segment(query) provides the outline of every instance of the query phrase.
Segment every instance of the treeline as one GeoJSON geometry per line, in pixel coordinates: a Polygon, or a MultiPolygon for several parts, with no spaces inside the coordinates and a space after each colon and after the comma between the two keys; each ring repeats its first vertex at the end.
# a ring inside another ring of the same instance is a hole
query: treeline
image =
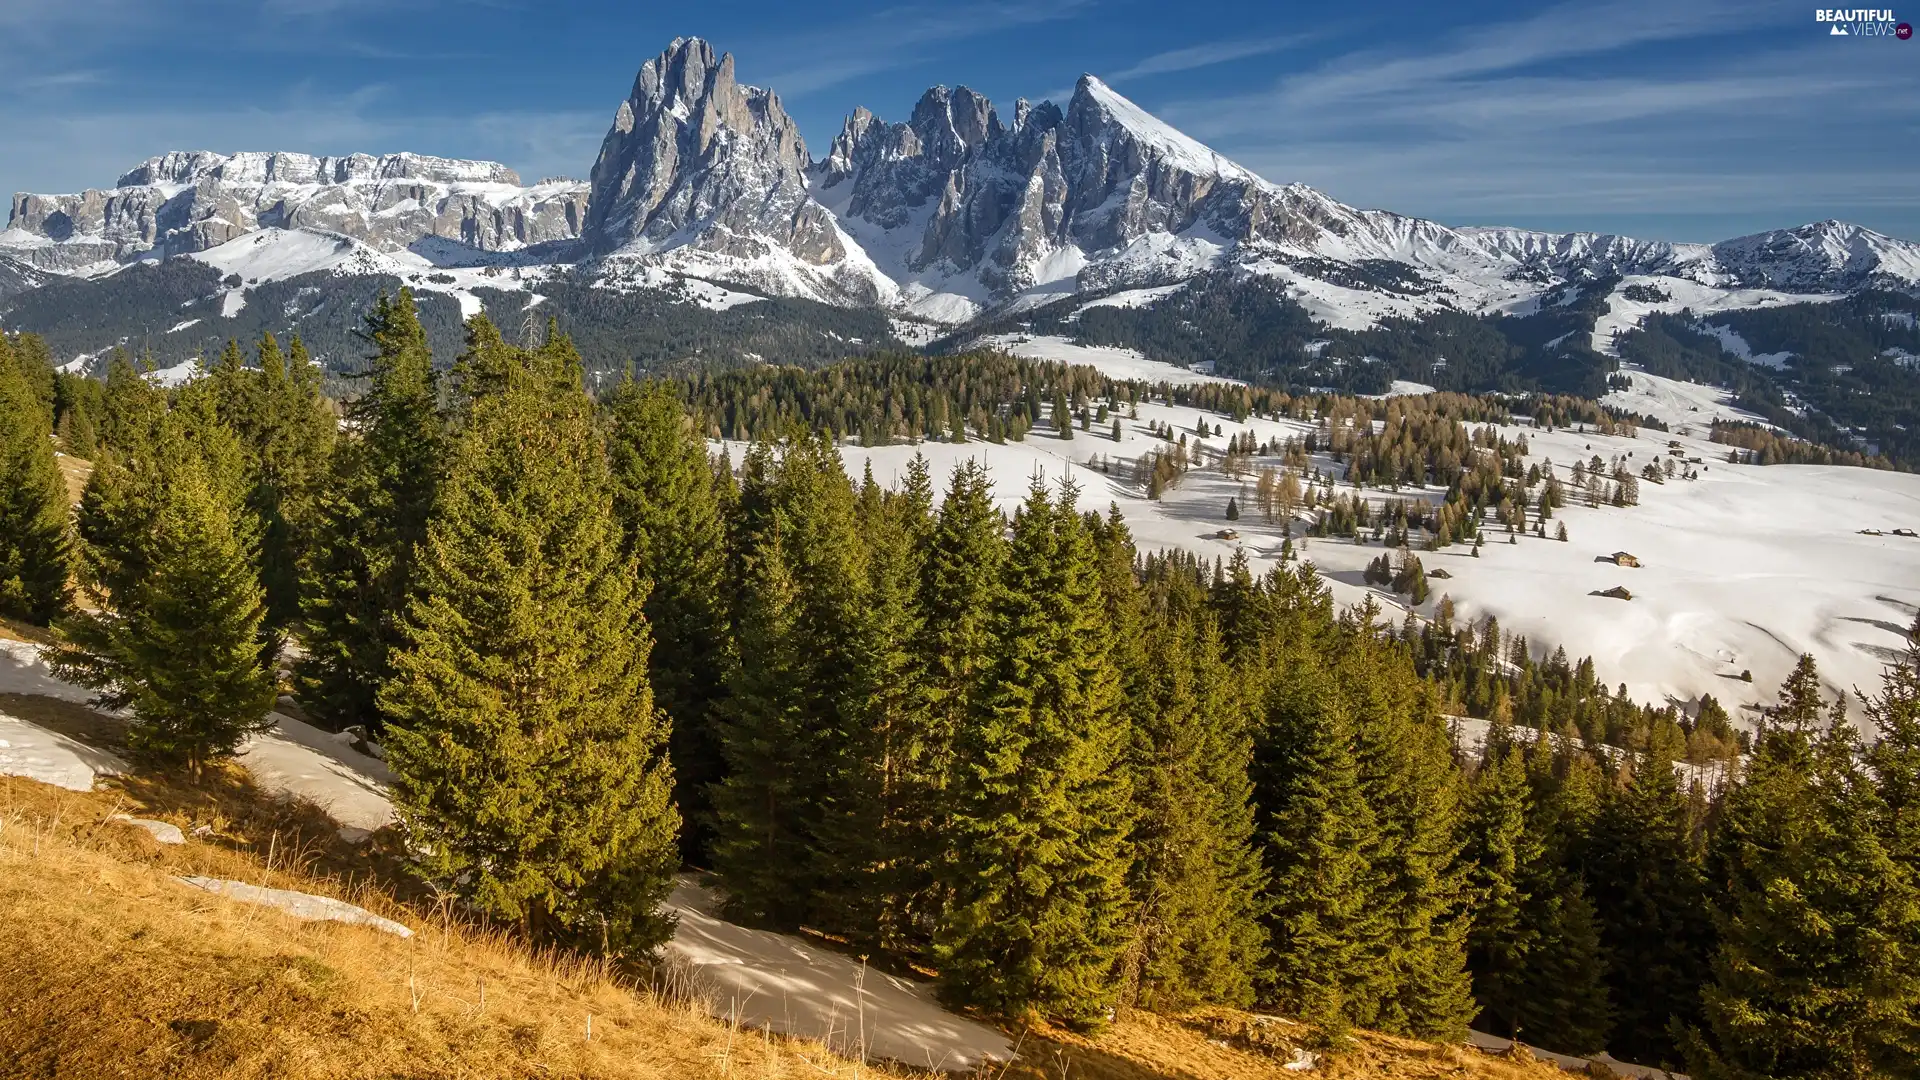
{"type": "Polygon", "coordinates": [[[685,281],[666,288],[607,288],[572,272],[529,285],[529,290],[475,289],[490,317],[517,339],[530,317],[538,328],[553,318],[583,356],[593,383],[605,381],[601,377],[638,368],[657,375],[707,368],[718,369],[765,362],[813,367],[887,347],[898,348],[887,313],[878,308],[845,307],[797,298],[748,299],[716,310],[697,301],[697,291],[706,283],[685,281]]]}
{"type": "MultiPolygon", "coordinates": [[[[1196,276],[1176,292],[1142,305],[1088,307],[1083,299],[1054,305],[988,326],[985,330],[1064,334],[1082,343],[1133,348],[1154,359],[1185,365],[1211,360],[1220,374],[1301,395],[1324,389],[1347,395],[1385,393],[1394,379],[1412,380],[1455,392],[1572,393],[1595,399],[1605,393],[1605,377],[1615,363],[1591,349],[1590,332],[1614,279],[1562,286],[1531,316],[1476,316],[1442,309],[1411,317],[1387,316],[1365,330],[1334,329],[1316,320],[1273,279],[1223,272],[1196,276]]],[[[1296,268],[1348,287],[1407,295],[1430,291],[1425,282],[1408,280],[1398,265],[1374,261],[1353,268],[1311,260],[1296,268]]]]}
{"type": "Polygon", "coordinates": [[[1886,470],[1911,471],[1908,467],[1897,464],[1884,456],[1841,450],[1781,435],[1757,424],[1730,422],[1716,419],[1711,426],[1710,441],[1738,448],[1729,452],[1729,462],[1764,465],[1793,464],[1840,465],[1886,470]]]}
{"type": "Polygon", "coordinates": [[[1830,448],[1837,454],[1860,453],[1863,443],[1877,448],[1878,455],[1910,469],[1920,457],[1912,420],[1920,406],[1920,375],[1911,356],[1920,355],[1920,337],[1913,298],[1895,293],[1866,291],[1843,300],[1698,315],[1691,311],[1648,315],[1641,326],[1618,336],[1615,344],[1621,358],[1657,375],[1725,386],[1734,391],[1736,404],[1797,439],[1830,448]],[[1753,352],[1789,354],[1780,367],[1760,367],[1734,356],[1702,325],[1708,321],[1737,332],[1753,352]]]}
{"type": "MultiPolygon", "coordinates": [[[[362,316],[382,293],[390,293],[403,283],[396,277],[380,275],[338,275],[327,271],[250,284],[190,257],[133,264],[111,275],[92,278],[55,278],[39,288],[0,299],[0,323],[42,337],[60,363],[85,355],[103,358],[112,348],[126,348],[146,370],[171,367],[198,357],[210,364],[230,339],[253,342],[270,332],[284,341],[299,335],[325,374],[356,367],[363,353],[362,316]],[[231,309],[225,290],[245,286],[246,304],[231,309]]],[[[428,292],[416,297],[416,312],[434,348],[445,357],[457,356],[463,333],[460,307],[452,296],[428,292]]],[[[348,385],[328,382],[327,390],[336,397],[347,393],[348,385]]]]}
{"type": "MultiPolygon", "coordinates": [[[[1634,708],[1561,654],[1542,662],[1494,625],[1379,626],[1373,607],[1339,614],[1313,569],[1289,561],[1266,572],[1135,553],[1123,522],[1037,477],[1009,520],[977,463],[938,479],[917,465],[899,491],[846,476],[834,438],[796,429],[771,433],[736,464],[714,459],[673,386],[627,385],[595,403],[564,334],[531,349],[508,345],[483,317],[442,376],[405,294],[372,311],[367,385],[337,434],[313,387],[273,373],[277,345],[176,391],[109,385],[102,457],[71,535],[63,495],[42,482],[34,504],[80,561],[87,611],[56,597],[57,669],[130,708],[142,765],[207,767],[262,721],[284,636],[304,646],[294,672],[301,700],[325,723],[382,729],[403,829],[436,887],[538,941],[639,961],[670,930],[655,907],[682,860],[717,873],[737,918],[831,934],[881,964],[931,967],[945,1001],[994,1017],[1099,1026],[1116,1006],[1259,1005],[1306,1018],[1332,1044],[1346,1025],[1456,1038],[1469,1021],[1549,1047],[1685,1064],[1703,1078],[1895,1074],[1913,1060],[1920,875],[1920,657],[1902,662],[1867,711],[1883,737],[1870,751],[1849,742],[1807,661],[1769,714],[1745,772],[1713,792],[1681,790],[1670,761],[1731,733],[1716,720],[1634,708]],[[275,608],[270,513],[280,514],[296,571],[292,608],[275,608]],[[1494,721],[1484,752],[1458,755],[1444,714],[1459,708],[1494,721]],[[310,436],[314,470],[293,474],[271,464],[310,436]]],[[[50,462],[52,414],[36,405],[8,414],[20,461],[50,462]]],[[[9,353],[0,402],[39,402],[9,353]]],[[[16,556],[0,575],[44,581],[44,556],[16,556]]]]}

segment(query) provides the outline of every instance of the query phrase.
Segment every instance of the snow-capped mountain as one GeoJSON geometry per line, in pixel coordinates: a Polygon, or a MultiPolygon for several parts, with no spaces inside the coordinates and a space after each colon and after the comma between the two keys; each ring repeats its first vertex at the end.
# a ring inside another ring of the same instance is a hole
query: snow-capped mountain
{"type": "Polygon", "coordinates": [[[147,160],[121,176],[112,188],[65,195],[15,194],[6,233],[0,233],[0,254],[49,271],[73,272],[155,255],[164,257],[206,250],[260,229],[315,230],[346,235],[380,251],[396,251],[433,236],[481,251],[509,250],[578,236],[587,204],[586,184],[556,179],[528,187],[504,164],[403,154],[323,157],[288,152],[225,154],[175,151],[147,160]]]}
{"type": "MultiPolygon", "coordinates": [[[[0,291],[32,288],[43,273],[99,272],[138,259],[206,251],[263,229],[292,244],[303,231],[349,238],[378,253],[411,249],[438,268],[496,266],[501,253],[538,246],[516,264],[580,263],[606,286],[637,289],[688,277],[848,306],[878,306],[948,324],[1083,293],[1163,287],[1218,269],[1270,277],[1317,317],[1344,327],[1431,310],[1526,311],[1564,282],[1627,275],[1722,291],[1759,290],[1786,298],[1843,293],[1870,286],[1920,287],[1920,246],[1834,220],[1701,246],[1606,235],[1458,226],[1344,204],[1306,185],[1272,183],[1165,124],[1093,76],[1082,77],[1066,105],[1016,101],[1006,115],[972,89],[933,87],[900,124],[856,108],[820,159],[814,160],[775,92],[737,82],[732,57],[689,37],[645,62],[612,121],[587,183],[551,181],[528,187],[502,165],[407,155],[320,158],[299,154],[166,153],[131,170],[113,188],[70,195],[17,195],[0,246],[0,291]]],[[[360,263],[334,260],[336,274],[360,263]]]]}
{"type": "Polygon", "coordinates": [[[716,56],[710,44],[698,39],[676,39],[664,53],[642,65],[629,96],[619,107],[592,170],[586,229],[588,248],[616,278],[636,268],[672,267],[701,276],[719,274],[772,291],[875,304],[883,298],[882,281],[848,246],[827,209],[807,195],[808,155],[798,130],[772,92],[736,82],[731,54],[716,56]]]}

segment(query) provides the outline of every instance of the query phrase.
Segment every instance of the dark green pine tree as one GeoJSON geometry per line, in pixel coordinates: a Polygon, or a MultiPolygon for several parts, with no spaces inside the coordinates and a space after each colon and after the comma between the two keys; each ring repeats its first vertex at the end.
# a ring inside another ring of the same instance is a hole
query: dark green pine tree
{"type": "Polygon", "coordinates": [[[1254,1001],[1256,976],[1266,960],[1267,932],[1261,920],[1267,904],[1267,876],[1255,844],[1255,824],[1249,768],[1252,754],[1251,726],[1214,632],[1184,615],[1157,624],[1146,634],[1142,692],[1130,699],[1140,731],[1131,768],[1138,818],[1133,839],[1135,859],[1132,881],[1137,910],[1125,973],[1130,1005],[1175,1012],[1204,1002],[1246,1007],[1254,1001]]]}
{"type": "Polygon", "coordinates": [[[158,767],[185,766],[197,780],[205,766],[236,751],[248,735],[264,729],[276,694],[272,653],[259,643],[266,610],[255,567],[259,525],[245,505],[244,487],[234,481],[241,452],[220,424],[195,423],[189,414],[197,404],[185,393],[186,404],[164,420],[135,467],[102,479],[100,510],[86,550],[91,607],[60,623],[62,642],[49,658],[57,676],[98,691],[94,704],[132,712],[127,747],[137,762],[158,767]]]}
{"type": "Polygon", "coordinates": [[[1294,647],[1277,661],[1268,695],[1255,772],[1266,859],[1272,875],[1272,994],[1276,1006],[1315,1025],[1326,1040],[1339,1043],[1355,1015],[1372,1011],[1385,918],[1374,901],[1378,883],[1373,863],[1380,846],[1379,824],[1366,800],[1355,758],[1353,722],[1337,681],[1313,649],[1294,647]]]}
{"type": "Polygon", "coordinates": [[[1688,800],[1680,789],[1670,761],[1649,756],[1636,762],[1626,788],[1605,798],[1590,840],[1586,863],[1587,890],[1598,917],[1601,940],[1609,957],[1608,984],[1616,1022],[1607,1046],[1620,1059],[1653,1066],[1680,1067],[1683,1063],[1673,1033],[1676,1027],[1700,1024],[1700,988],[1706,981],[1714,939],[1704,872],[1690,838],[1688,800]]]}
{"type": "Polygon", "coordinates": [[[25,368],[40,362],[0,333],[0,615],[44,625],[66,612],[71,602],[70,580],[75,567],[68,488],[54,456],[51,414],[43,405],[25,368]]]}
{"type": "Polygon", "coordinates": [[[338,448],[317,503],[315,532],[302,578],[305,655],[294,671],[304,705],[336,726],[385,722],[376,696],[391,676],[390,654],[400,637],[399,620],[412,591],[416,550],[424,538],[441,469],[446,437],[437,408],[432,356],[409,291],[403,289],[395,299],[381,298],[368,317],[366,336],[375,348],[366,392],[347,408],[351,434],[338,448]]]}
{"type": "Polygon", "coordinates": [[[166,394],[144,378],[125,348],[114,348],[109,360],[102,399],[101,442],[123,457],[134,455],[153,438],[156,429],[166,411],[166,394]]]}
{"type": "Polygon", "coordinates": [[[726,768],[708,795],[715,814],[712,859],[725,877],[731,908],[742,917],[774,925],[794,925],[804,918],[812,896],[797,889],[809,872],[811,834],[805,816],[812,793],[806,788],[802,754],[816,752],[794,688],[805,675],[801,644],[795,628],[799,590],[790,558],[791,532],[773,496],[779,466],[770,444],[758,443],[746,455],[734,545],[734,642],[740,661],[730,674],[719,733],[726,768]]]}
{"type": "Polygon", "coordinates": [[[835,739],[838,760],[828,785],[829,800],[821,822],[821,853],[833,900],[823,912],[857,949],[903,956],[924,952],[927,939],[915,920],[917,899],[924,894],[932,853],[921,847],[911,781],[924,774],[928,745],[925,698],[913,681],[920,668],[910,650],[920,629],[915,594],[931,507],[931,490],[924,459],[916,456],[900,493],[889,492],[876,482],[869,463],[860,486],[856,524],[865,552],[864,599],[856,613],[863,716],[835,739]]]}
{"type": "Polygon", "coordinates": [[[1878,791],[1859,763],[1853,731],[1833,710],[1834,724],[1822,733],[1818,673],[1810,657],[1803,657],[1766,716],[1743,782],[1729,795],[1709,856],[1709,876],[1719,936],[1711,983],[1702,991],[1706,1026],[1689,1033],[1687,1054],[1693,1074],[1711,1080],[1911,1076],[1920,1057],[1920,959],[1911,950],[1920,913],[1912,887],[1873,828],[1883,817],[1878,791]]]}
{"type": "Polygon", "coordinates": [[[931,947],[932,931],[945,907],[945,885],[952,877],[943,858],[949,848],[954,739],[976,710],[978,694],[993,655],[991,610],[1006,555],[1003,517],[993,501],[990,477],[980,461],[970,458],[955,467],[939,511],[919,537],[914,604],[917,628],[908,650],[915,664],[908,683],[920,699],[909,707],[923,726],[915,744],[906,748],[906,763],[901,778],[903,854],[894,886],[906,909],[903,919],[911,928],[916,953],[931,947]]]}
{"type": "MultiPolygon", "coordinates": [[[[1881,692],[1865,702],[1867,714],[1877,736],[1865,755],[1877,789],[1876,810],[1878,839],[1898,869],[1909,894],[1920,894],[1920,617],[1907,632],[1908,648],[1884,672],[1881,692]]],[[[1890,926],[1907,958],[1920,958],[1920,919],[1908,923],[1904,933],[1890,926]]],[[[1903,1023],[1906,1033],[1890,1035],[1887,1041],[1897,1045],[1904,1040],[1911,1060],[1920,1059],[1920,1052],[1912,1049],[1912,1013],[1905,1021],[1892,1025],[1897,1033],[1903,1023]]]]}
{"type": "Polygon", "coordinates": [[[616,511],[624,529],[627,550],[651,585],[645,611],[655,639],[649,667],[656,700],[672,720],[671,751],[675,769],[676,801],[683,819],[682,848],[688,860],[704,865],[713,824],[707,789],[721,778],[724,766],[717,727],[717,712],[732,661],[728,591],[728,536],[714,470],[704,442],[666,383],[624,384],[612,397],[609,442],[616,511]]]}
{"type": "Polygon", "coordinates": [[[1468,821],[1465,855],[1473,868],[1474,916],[1468,942],[1474,994],[1481,1010],[1479,1025],[1494,1034],[1518,1038],[1520,1004],[1529,987],[1528,967],[1538,940],[1538,929],[1528,917],[1533,870],[1545,857],[1545,842],[1529,829],[1531,802],[1524,753],[1495,732],[1474,783],[1468,821]]]}
{"type": "Polygon", "coordinates": [[[1908,646],[1904,653],[1886,668],[1880,693],[1863,702],[1877,736],[1867,754],[1884,810],[1880,833],[1889,854],[1903,867],[1910,880],[1920,887],[1920,616],[1907,632],[1908,646]]]}
{"type": "Polygon", "coordinates": [[[937,935],[941,996],[950,1003],[1009,1018],[1034,1013],[1087,1029],[1103,1023],[1117,994],[1113,968],[1127,940],[1130,792],[1121,763],[1131,733],[1123,718],[1102,602],[1098,554],[1069,486],[1054,500],[1037,477],[1013,524],[1011,544],[991,609],[991,665],[984,674],[971,719],[955,735],[950,906],[937,935]]]}
{"type": "Polygon", "coordinates": [[[1475,1011],[1466,964],[1466,937],[1470,926],[1468,870],[1460,855],[1464,841],[1465,787],[1454,761],[1452,740],[1425,685],[1376,636],[1348,631],[1338,652],[1338,673],[1355,717],[1357,774],[1380,831],[1373,861],[1376,884],[1374,904],[1387,922],[1372,969],[1377,979],[1365,994],[1364,1024],[1377,1029],[1438,1039],[1459,1039],[1475,1011]]]}
{"type": "Polygon", "coordinates": [[[591,403],[577,381],[564,390],[547,355],[522,354],[495,392],[475,401],[451,453],[419,557],[414,589],[379,703],[390,719],[387,744],[397,812],[426,853],[422,872],[493,918],[519,922],[533,938],[618,956],[646,953],[666,938],[672,925],[656,913],[678,861],[666,721],[654,704],[647,677],[648,629],[642,609],[644,587],[623,552],[606,458],[591,403]]]}
{"type": "Polygon", "coordinates": [[[316,502],[334,442],[336,423],[320,394],[318,374],[297,336],[293,341],[290,361],[272,334],[266,334],[258,344],[257,368],[244,368],[237,344],[231,342],[209,377],[220,419],[236,433],[246,451],[250,485],[249,506],[262,523],[261,576],[268,598],[270,626],[291,627],[300,615],[300,566],[304,547],[312,535],[316,502]]]}
{"type": "Polygon", "coordinates": [[[836,778],[863,767],[868,742],[865,551],[858,534],[855,494],[830,435],[792,438],[775,460],[764,452],[750,462],[737,545],[743,570],[736,592],[738,656],[721,731],[728,775],[712,793],[718,826],[712,854],[735,911],[754,921],[847,928],[846,873],[861,857],[836,846],[843,834],[825,835],[822,820],[834,812],[836,778]]]}

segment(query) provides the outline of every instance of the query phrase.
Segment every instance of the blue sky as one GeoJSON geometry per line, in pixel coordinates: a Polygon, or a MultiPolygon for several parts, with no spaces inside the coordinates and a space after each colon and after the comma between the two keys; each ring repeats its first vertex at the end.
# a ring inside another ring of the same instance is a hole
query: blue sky
{"type": "MultiPolygon", "coordinates": [[[[1920,240],[1920,40],[1830,38],[1811,6],[1715,0],[1605,0],[1599,3],[1149,3],[1138,0],[1010,0],[879,4],[552,2],[522,0],[0,0],[0,190],[64,191],[104,185],[140,159],[167,149],[285,149],[324,153],[403,150],[503,160],[529,177],[587,174],[605,127],[641,63],[677,35],[701,35],[735,56],[740,79],[776,90],[818,154],[855,104],[901,120],[927,85],[968,84],[999,102],[1066,94],[1083,70],[1100,75],[1133,100],[1274,181],[1313,183],[1341,200],[1458,223],[1592,229],[1674,240],[1708,240],[1833,216],[1920,240]]],[[[1897,16],[1920,23],[1920,0],[1894,0],[1897,16]]]]}

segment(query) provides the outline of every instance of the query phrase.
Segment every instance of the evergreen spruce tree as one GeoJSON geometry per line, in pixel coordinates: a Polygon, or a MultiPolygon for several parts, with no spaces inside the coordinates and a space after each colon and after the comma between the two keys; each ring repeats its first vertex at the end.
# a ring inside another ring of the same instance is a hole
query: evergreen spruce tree
{"type": "Polygon", "coordinates": [[[1920,1056],[1920,962],[1912,947],[1920,910],[1914,889],[1875,832],[1885,815],[1875,785],[1860,766],[1851,727],[1841,722],[1820,733],[1817,670],[1805,656],[1767,716],[1743,782],[1730,794],[1711,850],[1709,868],[1719,940],[1703,1002],[1706,1026],[1690,1033],[1686,1051],[1693,1074],[1707,1080],[1914,1076],[1920,1056]]]}
{"type": "Polygon", "coordinates": [[[294,671],[304,705],[333,725],[382,724],[386,720],[377,696],[392,674],[390,655],[400,640],[400,619],[413,588],[416,551],[424,536],[443,462],[445,435],[437,405],[431,354],[408,289],[392,299],[382,297],[368,317],[366,336],[375,349],[366,393],[348,406],[347,421],[353,434],[338,448],[315,511],[315,534],[301,579],[305,654],[294,671]]]}
{"type": "Polygon", "coordinates": [[[0,332],[0,615],[44,625],[66,612],[70,604],[74,553],[68,488],[54,457],[51,414],[44,408],[24,368],[39,361],[16,347],[0,332]]]}
{"type": "Polygon", "coordinates": [[[1186,615],[1155,625],[1147,635],[1142,693],[1130,696],[1140,731],[1131,772],[1139,817],[1134,836],[1135,929],[1126,972],[1130,1003],[1169,1012],[1205,1002],[1247,1007],[1254,1000],[1256,975],[1265,961],[1267,933],[1263,924],[1267,878],[1254,842],[1255,824],[1249,768],[1252,752],[1251,731],[1215,634],[1186,615]]]}
{"type": "Polygon", "coordinates": [[[1374,906],[1387,923],[1369,967],[1376,981],[1363,993],[1357,1017],[1372,1028],[1439,1039],[1459,1039],[1475,1011],[1466,964],[1466,938],[1469,927],[1468,867],[1463,863],[1464,787],[1454,762],[1452,741],[1425,686],[1373,635],[1353,634],[1339,648],[1337,672],[1355,717],[1357,777],[1380,830],[1372,861],[1375,878],[1374,906]]]}
{"type": "Polygon", "coordinates": [[[1378,981],[1379,942],[1387,927],[1374,901],[1377,884],[1373,862],[1380,844],[1379,826],[1365,798],[1355,757],[1353,722],[1334,676],[1315,652],[1299,648],[1281,661],[1270,689],[1256,773],[1267,862],[1272,874],[1272,994],[1278,1007],[1315,1025],[1329,1040],[1338,1042],[1356,1015],[1372,1011],[1369,995],[1378,981]]]}
{"type": "Polygon", "coordinates": [[[856,948],[905,956],[921,952],[927,942],[915,923],[916,901],[924,892],[930,859],[917,834],[919,806],[913,795],[914,780],[925,774],[929,744],[924,695],[912,682],[920,669],[910,650],[920,619],[915,597],[931,505],[931,489],[924,458],[915,457],[902,492],[888,492],[875,481],[869,464],[860,487],[856,523],[865,554],[864,596],[856,612],[856,717],[833,738],[837,760],[827,787],[828,804],[822,818],[820,852],[831,898],[822,911],[822,922],[842,932],[856,948]]]}
{"type": "Polygon", "coordinates": [[[418,557],[418,576],[378,702],[390,720],[388,744],[396,810],[426,853],[422,872],[493,918],[520,923],[533,938],[614,955],[643,954],[665,939],[672,924],[655,913],[677,863],[666,720],[654,705],[646,673],[650,637],[643,612],[644,588],[623,548],[604,448],[585,392],[536,354],[519,356],[494,393],[474,402],[452,453],[418,557]]]}
{"type": "Polygon", "coordinates": [[[245,367],[237,343],[231,342],[208,376],[220,420],[235,432],[246,452],[250,486],[249,505],[262,524],[261,578],[268,597],[270,626],[288,627],[298,620],[300,604],[300,565],[303,546],[311,535],[315,502],[334,442],[336,424],[319,393],[318,375],[298,338],[293,339],[291,361],[282,353],[276,339],[269,333],[259,342],[257,368],[245,367]]]}
{"type": "Polygon", "coordinates": [[[109,358],[102,400],[103,417],[100,435],[103,442],[124,457],[136,454],[152,439],[157,426],[166,411],[166,394],[144,378],[125,349],[116,347],[109,358]]]}
{"type": "Polygon", "coordinates": [[[1475,779],[1468,825],[1467,856],[1473,868],[1474,919],[1468,942],[1474,994],[1480,1005],[1483,1030],[1510,1037],[1520,1037],[1521,1003],[1528,990],[1528,967],[1538,939],[1538,929],[1528,918],[1530,876],[1546,852],[1542,839],[1528,828],[1531,798],[1522,750],[1500,739],[1490,738],[1486,760],[1475,779]]]}
{"type": "Polygon", "coordinates": [[[1681,1066],[1680,1053],[1672,1035],[1676,1025],[1697,1026],[1700,1022],[1700,987],[1706,982],[1713,935],[1705,877],[1691,841],[1688,808],[1669,761],[1655,756],[1638,760],[1626,789],[1605,798],[1588,847],[1586,880],[1609,961],[1608,984],[1616,1022],[1608,1049],[1624,1060],[1665,1067],[1681,1066]]]}
{"type": "Polygon", "coordinates": [[[262,650],[259,635],[266,613],[255,567],[259,525],[244,504],[244,487],[234,481],[240,451],[222,427],[191,423],[192,400],[165,420],[134,468],[103,477],[86,550],[90,607],[59,624],[62,640],[49,659],[56,676],[98,691],[95,705],[132,712],[127,748],[136,761],[154,767],[185,766],[197,780],[205,766],[236,751],[248,735],[268,727],[267,715],[276,697],[271,650],[262,650]]]}
{"type": "Polygon", "coordinates": [[[971,722],[956,733],[951,904],[937,936],[941,995],[950,1003],[1009,1018],[1035,1012],[1085,1029],[1100,1025],[1115,999],[1114,965],[1127,940],[1129,789],[1120,765],[1130,734],[1119,710],[1119,690],[1102,603],[1097,552],[1069,485],[1055,501],[1037,477],[1013,525],[1011,547],[991,610],[992,666],[986,671],[971,722]]]}
{"type": "Polygon", "coordinates": [[[1006,555],[1003,516],[994,504],[989,474],[977,459],[967,459],[954,468],[938,513],[917,538],[914,637],[908,647],[915,666],[907,682],[920,699],[911,709],[922,728],[905,753],[901,799],[906,807],[894,888],[906,910],[897,918],[910,928],[914,953],[929,950],[933,931],[946,905],[946,883],[953,878],[945,858],[950,842],[954,739],[975,711],[983,678],[992,661],[991,611],[1006,555]]]}
{"type": "Polygon", "coordinates": [[[839,929],[846,927],[845,874],[860,856],[837,848],[821,827],[835,799],[835,778],[863,767],[869,729],[864,547],[859,541],[855,494],[830,435],[791,438],[755,493],[745,493],[738,545],[744,570],[738,593],[738,657],[720,736],[729,773],[712,794],[719,828],[713,847],[714,865],[742,917],[786,926],[809,920],[839,929]]]}
{"type": "Polygon", "coordinates": [[[775,464],[772,446],[759,442],[747,453],[733,545],[738,564],[734,574],[734,638],[740,661],[730,674],[719,733],[726,768],[708,793],[714,812],[713,861],[725,880],[732,909],[740,917],[786,927],[801,922],[812,899],[810,873],[811,828],[806,816],[814,793],[807,787],[806,756],[818,752],[795,689],[805,677],[803,649],[796,628],[799,587],[791,560],[792,531],[774,505],[775,464]]]}
{"type": "Polygon", "coordinates": [[[1883,814],[1879,835],[1891,856],[1902,866],[1910,880],[1920,887],[1920,616],[1908,632],[1908,649],[1886,669],[1880,693],[1863,703],[1877,735],[1866,756],[1877,783],[1883,814]]]}
{"type": "Polygon", "coordinates": [[[723,775],[716,714],[732,659],[727,590],[728,540],[714,469],[704,444],[669,387],[661,383],[622,385],[612,399],[609,441],[616,512],[624,528],[626,549],[652,587],[644,606],[654,638],[649,670],[656,700],[672,720],[671,748],[676,780],[675,798],[683,819],[682,846],[687,858],[704,864],[713,821],[707,791],[723,775]]]}

